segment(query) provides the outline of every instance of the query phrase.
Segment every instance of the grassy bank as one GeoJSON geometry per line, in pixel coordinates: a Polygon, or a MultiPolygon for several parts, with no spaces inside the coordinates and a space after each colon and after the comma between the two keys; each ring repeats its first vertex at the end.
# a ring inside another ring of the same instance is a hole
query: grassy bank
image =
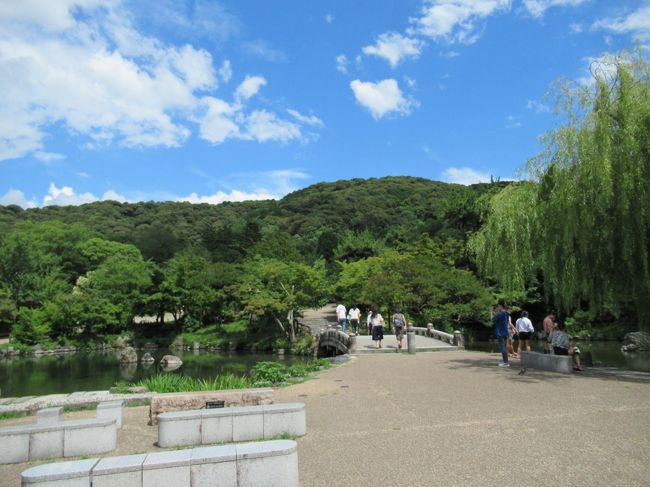
{"type": "Polygon", "coordinates": [[[115,391],[121,393],[129,393],[129,387],[145,387],[148,391],[162,393],[208,391],[262,387],[283,386],[301,382],[308,379],[313,373],[331,366],[330,362],[323,358],[304,363],[289,365],[276,362],[258,362],[248,376],[237,376],[233,374],[224,374],[208,379],[198,379],[183,375],[168,373],[161,373],[131,384],[127,384],[122,382],[115,385],[115,391]]]}

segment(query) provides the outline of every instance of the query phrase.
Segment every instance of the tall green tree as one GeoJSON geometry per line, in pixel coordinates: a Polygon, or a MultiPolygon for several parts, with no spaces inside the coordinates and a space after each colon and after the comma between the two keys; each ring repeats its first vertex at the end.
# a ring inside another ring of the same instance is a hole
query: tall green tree
{"type": "Polygon", "coordinates": [[[547,149],[529,162],[528,171],[538,182],[509,188],[494,198],[488,222],[471,242],[479,266],[485,274],[493,277],[506,289],[522,289],[540,272],[547,298],[562,310],[569,312],[587,306],[592,314],[634,312],[641,326],[650,330],[650,267],[650,192],[647,185],[650,175],[650,66],[639,57],[613,59],[606,73],[615,73],[614,77],[595,74],[595,86],[571,88],[564,84],[561,100],[568,123],[544,136],[547,149]]]}

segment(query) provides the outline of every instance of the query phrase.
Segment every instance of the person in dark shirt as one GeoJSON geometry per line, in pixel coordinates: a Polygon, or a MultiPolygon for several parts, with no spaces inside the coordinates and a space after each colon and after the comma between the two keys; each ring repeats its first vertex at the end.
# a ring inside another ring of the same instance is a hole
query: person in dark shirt
{"type": "Polygon", "coordinates": [[[498,365],[501,367],[509,367],[508,356],[506,345],[508,337],[508,332],[510,319],[509,315],[505,309],[505,302],[500,299],[495,312],[494,307],[490,309],[491,318],[494,325],[494,332],[497,339],[502,357],[502,361],[498,365]]]}

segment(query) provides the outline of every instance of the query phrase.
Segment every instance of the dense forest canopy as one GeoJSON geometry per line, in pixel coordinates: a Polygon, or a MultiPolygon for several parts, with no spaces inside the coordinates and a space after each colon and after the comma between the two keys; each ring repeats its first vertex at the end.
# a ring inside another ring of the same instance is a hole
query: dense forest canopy
{"type": "Polygon", "coordinates": [[[436,322],[442,328],[483,322],[491,294],[476,276],[464,248],[468,232],[476,231],[489,196],[507,185],[502,183],[482,184],[469,187],[409,177],[389,177],[380,179],[342,181],[318,184],[290,194],[281,200],[214,205],[181,203],[120,203],[108,201],[68,207],[48,207],[24,210],[14,206],[0,207],[0,325],[18,341],[27,344],[81,340],[88,342],[121,333],[138,331],[136,316],[173,314],[178,329],[191,330],[244,318],[269,334],[293,341],[300,332],[293,317],[301,309],[337,299],[363,306],[377,305],[389,311],[401,305],[415,320],[436,322]]]}

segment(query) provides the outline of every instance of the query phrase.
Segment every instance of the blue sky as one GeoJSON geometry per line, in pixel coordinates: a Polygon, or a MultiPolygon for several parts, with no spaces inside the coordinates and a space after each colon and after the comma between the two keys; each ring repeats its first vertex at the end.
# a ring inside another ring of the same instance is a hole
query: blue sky
{"type": "Polygon", "coordinates": [[[214,203],[279,197],[316,182],[403,174],[465,184],[497,178],[510,179],[539,148],[538,136],[559,123],[545,94],[553,81],[563,76],[587,84],[591,61],[636,45],[646,45],[650,36],[650,2],[646,0],[276,0],[0,0],[0,204],[18,204],[24,207],[75,204],[106,199],[121,201],[166,200],[214,203]]]}

